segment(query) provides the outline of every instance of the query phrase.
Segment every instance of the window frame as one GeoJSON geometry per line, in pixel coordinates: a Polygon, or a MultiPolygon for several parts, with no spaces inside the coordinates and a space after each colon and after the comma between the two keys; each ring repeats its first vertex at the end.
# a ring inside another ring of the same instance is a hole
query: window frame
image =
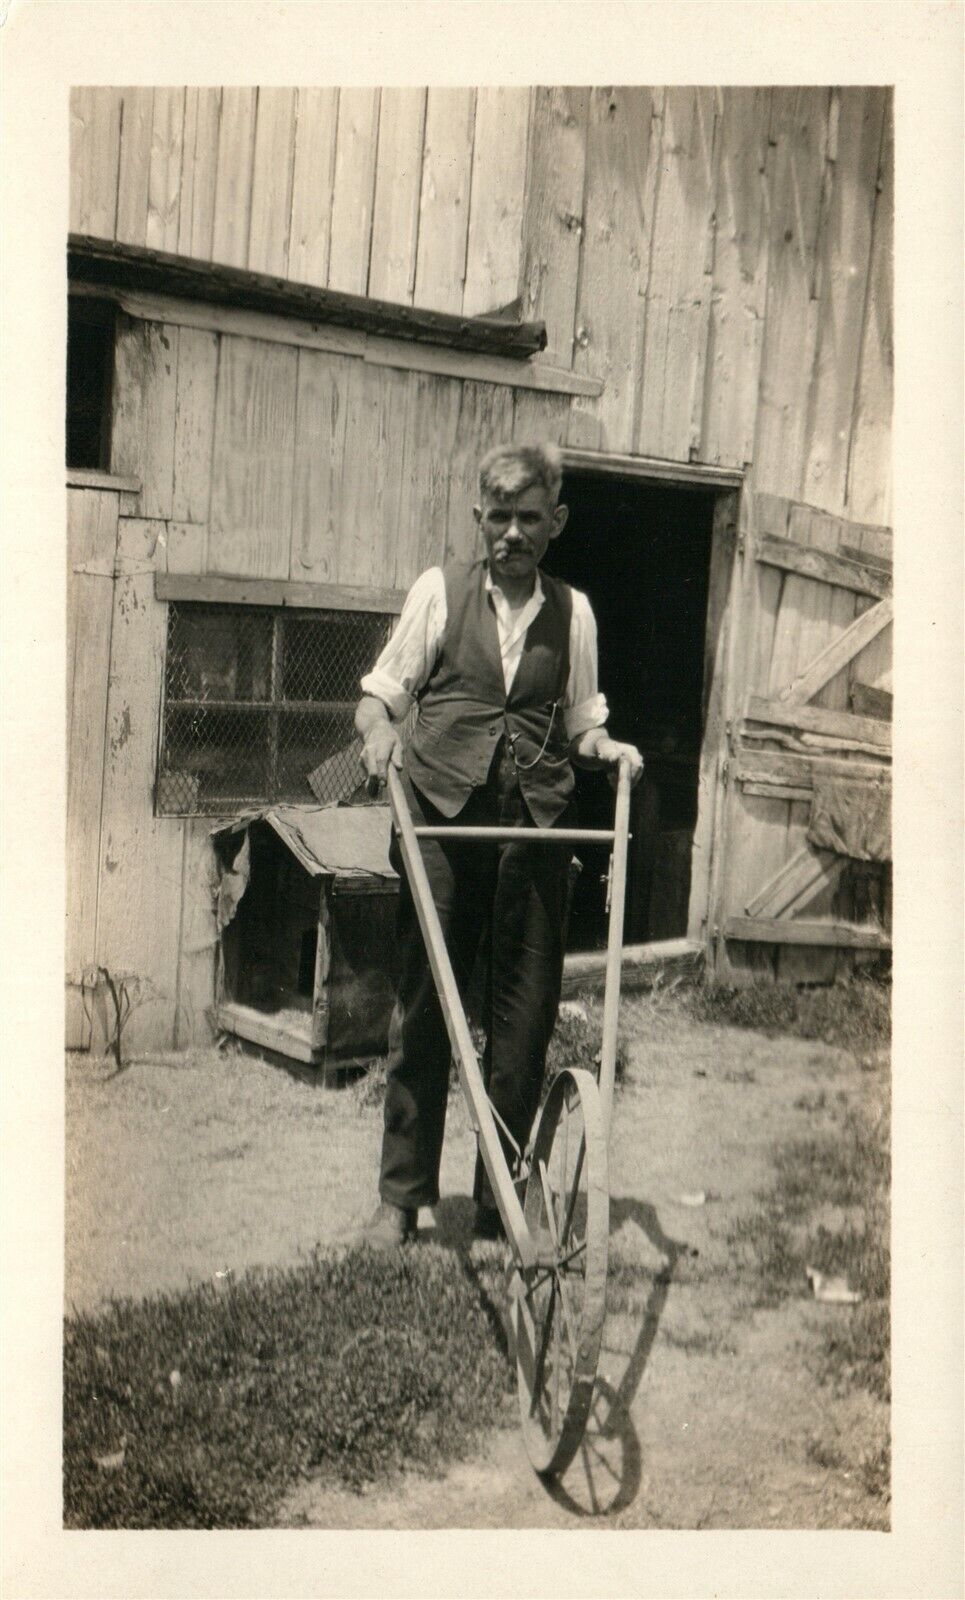
{"type": "Polygon", "coordinates": [[[115,369],[117,305],[112,299],[68,290],[67,351],[65,361],[65,422],[64,455],[66,472],[111,475],[112,435],[115,369]],[[98,329],[102,335],[102,348],[100,358],[98,448],[96,461],[71,460],[71,419],[77,415],[76,390],[71,381],[71,331],[79,326],[98,329]]]}
{"type": "Polygon", "coordinates": [[[347,605],[342,591],[326,586],[306,585],[297,605],[279,603],[284,592],[293,586],[269,580],[254,580],[259,592],[257,602],[241,598],[250,587],[244,580],[194,579],[156,573],[156,597],[166,601],[165,649],[162,672],[157,744],[153,788],[153,811],[156,818],[227,817],[257,806],[308,803],[286,793],[278,780],[284,751],[281,729],[285,717],[354,711],[360,691],[350,699],[284,698],[285,625],[305,618],[325,622],[325,614],[355,612],[378,618],[387,640],[401,607],[397,602],[398,591],[353,591],[347,605]],[[206,700],[200,696],[169,697],[168,672],[172,602],[195,610],[204,606],[222,612],[225,607],[270,616],[268,697],[263,700],[206,700]],[[167,773],[186,769],[165,768],[169,710],[173,707],[186,711],[251,712],[266,724],[265,790],[258,795],[227,797],[218,807],[162,804],[162,785],[167,773]],[[391,606],[358,603],[369,597],[391,598],[391,606]],[[342,599],[342,604],[331,604],[333,595],[342,599]]]}

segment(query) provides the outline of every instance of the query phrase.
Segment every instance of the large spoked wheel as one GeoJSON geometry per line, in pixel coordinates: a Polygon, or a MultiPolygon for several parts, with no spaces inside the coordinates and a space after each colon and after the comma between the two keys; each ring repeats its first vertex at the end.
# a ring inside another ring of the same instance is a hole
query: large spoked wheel
{"type": "Polygon", "coordinates": [[[608,1248],[609,1210],[607,1147],[597,1081],[586,1071],[565,1068],[553,1081],[537,1127],[523,1207],[527,1224],[537,1246],[539,1263],[529,1282],[517,1277],[516,1322],[517,1370],[521,1419],[528,1452],[535,1470],[546,1475],[564,1472],[580,1444],[592,1398],[604,1323],[608,1248]]]}

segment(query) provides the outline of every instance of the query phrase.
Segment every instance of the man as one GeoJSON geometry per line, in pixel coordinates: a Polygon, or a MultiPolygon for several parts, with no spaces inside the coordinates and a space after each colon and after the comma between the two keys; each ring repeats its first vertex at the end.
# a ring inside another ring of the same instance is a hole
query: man
{"type": "MultiPolygon", "coordinates": [[[[573,826],[573,763],[613,768],[626,756],[635,782],[643,770],[639,751],[608,737],[605,700],[597,688],[596,626],[586,597],[538,570],[541,560],[567,520],[567,507],[558,503],[562,471],[556,447],[510,445],[493,449],[480,464],[477,518],[486,554],[477,564],[430,568],[413,584],[393,637],[365,678],[355,720],[370,785],[384,782],[390,762],[401,769],[414,820],[431,825],[573,826]],[[417,701],[418,719],[404,758],[396,726],[417,701]]],[[[571,850],[566,845],[453,843],[422,840],[426,870],[459,987],[464,994],[483,934],[487,939],[486,1047],[482,1067],[490,1099],[519,1149],[524,1148],[535,1116],[561,989],[565,900],[571,850]]],[[[399,927],[402,971],[387,1073],[379,1210],[359,1238],[377,1248],[393,1249],[415,1235],[418,1208],[437,1203],[451,1048],[408,886],[394,841],[392,861],[401,873],[399,927]]],[[[478,1159],[474,1189],[477,1236],[498,1237],[501,1223],[486,1173],[478,1159]]]]}

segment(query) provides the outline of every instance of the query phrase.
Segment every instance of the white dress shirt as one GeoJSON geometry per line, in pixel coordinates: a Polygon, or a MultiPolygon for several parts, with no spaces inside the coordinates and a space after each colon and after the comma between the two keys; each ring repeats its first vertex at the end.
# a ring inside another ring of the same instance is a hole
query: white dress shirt
{"type": "MultiPolygon", "coordinates": [[[[407,596],[396,628],[372,671],[360,680],[363,693],[381,700],[397,723],[407,715],[418,692],[425,686],[437,660],[447,620],[445,581],[441,567],[431,567],[416,580],[407,596]]],[[[597,633],[595,620],[587,596],[574,589],[572,593],[569,676],[563,701],[564,723],[570,741],[592,728],[605,726],[608,712],[607,704],[597,685],[597,633]]],[[[532,596],[520,607],[514,609],[487,570],[484,584],[493,599],[505,686],[508,696],[522,655],[527,630],[545,601],[538,571],[532,596]]]]}

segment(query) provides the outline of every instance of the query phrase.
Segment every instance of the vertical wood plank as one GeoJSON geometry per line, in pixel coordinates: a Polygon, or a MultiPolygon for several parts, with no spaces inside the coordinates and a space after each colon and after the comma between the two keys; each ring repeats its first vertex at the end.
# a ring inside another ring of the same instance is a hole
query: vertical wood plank
{"type": "MultiPolygon", "coordinates": [[[[721,538],[736,540],[727,599],[723,641],[717,648],[724,653],[719,691],[722,722],[719,741],[720,765],[713,767],[706,732],[702,744],[702,772],[705,784],[715,784],[713,816],[708,846],[708,871],[706,925],[711,936],[715,970],[720,975],[749,972],[743,949],[737,952],[716,934],[729,910],[727,898],[733,829],[744,820],[743,793],[729,780],[723,763],[731,754],[732,730],[736,727],[748,672],[749,644],[755,633],[757,594],[754,575],[755,503],[746,491],[716,499],[714,519],[715,549],[721,538]],[[744,542],[743,559],[738,552],[739,540],[744,542]]],[[[707,824],[699,808],[694,843],[696,864],[700,859],[699,852],[708,835],[707,824]]],[[[692,876],[692,905],[688,907],[688,923],[702,911],[700,879],[692,876]]],[[[716,685],[712,685],[708,703],[708,725],[712,716],[716,685]]],[[[705,673],[708,669],[709,641],[705,639],[705,673]]],[[[702,797],[698,786],[698,808],[702,797]]]]}
{"type": "Polygon", "coordinates": [[[745,553],[746,579],[751,598],[751,605],[747,617],[742,690],[766,693],[770,678],[770,665],[785,575],[783,570],[757,562],[754,558],[753,544],[757,534],[769,534],[786,538],[791,505],[775,496],[757,496],[745,492],[742,505],[746,523],[752,524],[748,531],[751,548],[745,553]]]}
{"type": "Polygon", "coordinates": [[[221,101],[221,89],[188,88],[185,92],[182,180],[177,249],[179,253],[197,259],[210,260],[212,251],[221,101]]]}
{"type": "MultiPolygon", "coordinates": [[[[776,972],[780,980],[798,983],[826,983],[832,981],[838,961],[838,952],[832,947],[780,945],[777,950],[776,972]]],[[[788,860],[805,845],[810,813],[810,802],[790,802],[788,809],[788,822],[784,859],[788,860]]],[[[819,920],[829,917],[839,887],[836,881],[831,887],[825,889],[807,906],[806,914],[809,919],[819,920]]]]}
{"type": "Polygon", "coordinates": [[[287,271],[294,154],[295,90],[263,87],[259,89],[254,144],[248,266],[252,270],[284,278],[287,271]]]}
{"type": "Polygon", "coordinates": [[[173,496],[174,454],[178,358],[180,331],[175,325],[145,324],[145,342],[148,359],[146,392],[144,398],[143,423],[145,432],[142,462],[142,490],[135,507],[142,517],[167,518],[171,516],[173,496]]]}
{"type": "Polygon", "coordinates": [[[204,523],[208,521],[218,356],[218,336],[201,329],[183,327],[179,329],[173,473],[172,519],[185,523],[204,523]]]}
{"type": "Polygon", "coordinates": [[[415,303],[425,308],[444,311],[459,311],[462,306],[466,267],[470,183],[475,112],[475,91],[468,88],[453,89],[429,88],[427,100],[415,292],[415,303]]]}
{"type": "Polygon", "coordinates": [[[547,364],[565,368],[572,367],[583,219],[589,92],[586,88],[536,88],[530,139],[531,150],[524,219],[523,315],[529,320],[543,319],[547,330],[547,348],[542,358],[547,364]]]}
{"type": "Polygon", "coordinates": [[[418,373],[412,374],[406,415],[399,517],[399,535],[396,565],[396,584],[408,588],[423,569],[441,563],[445,556],[451,464],[458,422],[462,385],[456,380],[418,373]]]}
{"type": "MultiPolygon", "coordinates": [[[[843,632],[854,620],[857,603],[866,598],[832,585],[828,615],[829,623],[828,642],[843,632]]],[[[836,710],[850,710],[850,685],[855,666],[853,657],[845,669],[829,681],[812,699],[813,704],[836,710]]],[[[835,534],[834,543],[829,542],[826,548],[836,549],[843,544],[860,547],[860,531],[847,521],[833,519],[835,534]]]]}
{"type": "Polygon", "coordinates": [[[380,514],[375,517],[373,530],[375,550],[379,561],[377,572],[384,572],[384,577],[375,579],[396,588],[400,582],[398,575],[401,537],[400,523],[404,472],[404,459],[408,412],[415,395],[415,374],[385,368],[380,370],[380,403],[377,477],[381,478],[380,514]]]}
{"type": "Polygon", "coordinates": [[[76,88],[70,90],[70,179],[69,224],[71,231],[112,239],[115,233],[120,143],[121,96],[119,91],[104,87],[76,88]]]}
{"type": "Polygon", "coordinates": [[[868,278],[876,178],[879,166],[886,90],[861,87],[833,90],[839,109],[830,210],[821,245],[817,353],[808,402],[807,456],[802,485],[802,499],[835,512],[844,508],[848,450],[857,379],[858,360],[868,278]]]}
{"type": "Polygon", "coordinates": [[[365,294],[367,285],[371,239],[380,95],[379,89],[353,88],[340,89],[332,206],[332,226],[328,276],[328,287],[350,293],[365,294]]]}
{"type": "Polygon", "coordinates": [[[176,252],[178,248],[182,183],[185,92],[184,88],[156,88],[154,94],[145,237],[146,246],[163,251],[176,252]]]}
{"type": "MultiPolygon", "coordinates": [[[[815,640],[827,641],[827,622],[830,603],[830,586],[793,573],[786,573],[780,594],[768,679],[768,693],[775,693],[788,684],[801,668],[821,647],[815,640]]],[[[787,533],[789,538],[805,545],[817,544],[827,549],[827,540],[822,537],[820,513],[807,506],[796,505],[791,508],[787,533]]]]}
{"type": "MultiPolygon", "coordinates": [[[[893,644],[893,627],[889,626],[849,663],[847,676],[849,703],[851,685],[856,682],[876,687],[891,688],[893,644]]],[[[883,538],[881,530],[873,528],[855,528],[845,524],[848,535],[846,541],[871,554],[891,556],[891,539],[883,538]]],[[[857,597],[853,615],[858,616],[875,602],[870,597],[857,597]]]]}
{"type": "Polygon", "coordinates": [[[462,310],[470,316],[500,309],[518,297],[521,281],[523,219],[531,93],[528,88],[478,88],[477,93],[465,283],[462,310]]]}
{"type": "Polygon", "coordinates": [[[721,849],[722,813],[726,798],[726,787],[721,781],[721,762],[726,755],[725,696],[734,612],[739,604],[737,589],[742,579],[735,561],[737,496],[720,495],[715,503],[708,583],[708,601],[705,631],[702,697],[702,727],[698,777],[697,816],[691,852],[691,884],[688,908],[688,937],[699,939],[708,938],[714,857],[721,849]]]}
{"type": "Polygon", "coordinates": [[[298,88],[297,95],[291,214],[287,276],[293,281],[319,286],[327,285],[331,231],[331,218],[338,102],[337,88],[316,89],[298,88]]]}
{"type": "Polygon", "coordinates": [[[217,933],[215,914],[215,897],[217,886],[217,869],[210,834],[210,819],[194,818],[183,821],[183,855],[181,889],[181,917],[179,933],[174,1046],[179,1049],[209,1043],[214,1035],[209,1015],[214,1002],[215,964],[217,933]]]}
{"type": "Polygon", "coordinates": [[[405,393],[401,457],[398,464],[400,480],[395,536],[395,584],[401,588],[408,588],[422,569],[421,557],[427,518],[431,513],[429,502],[429,462],[432,446],[427,434],[426,417],[431,411],[431,389],[426,381],[431,374],[408,373],[405,393]]]}
{"type": "Polygon", "coordinates": [[[67,584],[67,662],[66,969],[69,979],[66,998],[66,1046],[71,1049],[88,1049],[91,1042],[91,1022],[79,981],[84,971],[95,965],[98,874],[113,593],[112,573],[117,535],[118,495],[84,490],[67,490],[68,579],[67,584]],[[102,569],[100,576],[76,570],[86,564],[102,569]]]}
{"type": "Polygon", "coordinates": [[[642,351],[642,384],[636,448],[643,453],[686,461],[698,448],[713,278],[712,221],[719,151],[716,95],[712,89],[674,88],[666,90],[655,214],[646,291],[646,320],[642,351]]]}
{"type": "MultiPolygon", "coordinates": [[[[599,448],[630,453],[634,447],[634,414],[639,383],[645,283],[650,249],[660,124],[658,118],[660,102],[648,88],[598,88],[591,90],[588,120],[583,237],[577,310],[575,369],[603,378],[606,387],[598,400],[573,409],[574,427],[579,427],[583,410],[597,418],[600,426],[599,448]]],[[[572,431],[568,442],[580,442],[572,431]]]]}
{"type": "Polygon", "coordinates": [[[163,570],[172,573],[202,575],[206,572],[207,526],[201,523],[172,522],[164,523],[163,544],[163,570]]]}
{"type": "MultiPolygon", "coordinates": [[[[782,615],[786,608],[796,620],[794,659],[786,682],[807,666],[840,630],[836,620],[842,607],[835,604],[835,590],[833,585],[787,573],[781,603],[782,615]]],[[[809,507],[792,508],[789,526],[789,535],[791,539],[814,548],[832,552],[838,547],[840,532],[840,521],[809,507]]],[[[772,683],[775,691],[785,684],[772,683]]]]}
{"type": "Polygon", "coordinates": [[[478,470],[481,459],[490,448],[511,438],[513,423],[513,390],[502,386],[467,381],[463,383],[452,457],[447,519],[446,559],[471,560],[482,551],[481,537],[473,515],[473,507],[478,501],[478,470]]]}
{"type": "MultiPolygon", "coordinates": [[[[736,785],[730,785],[728,792],[726,879],[723,916],[742,914],[748,900],[787,860],[788,802],[746,794],[736,785]]],[[[737,981],[775,975],[774,949],[766,945],[729,941],[726,950],[726,962],[720,975],[737,981]]]]}
{"type": "Polygon", "coordinates": [[[394,585],[395,564],[395,536],[401,492],[406,380],[405,373],[354,361],[348,376],[342,494],[341,534],[338,550],[338,582],[350,585],[394,585]]]}
{"type": "Polygon", "coordinates": [[[765,204],[765,179],[771,90],[762,88],[728,88],[723,90],[720,126],[720,157],[715,205],[713,287],[699,459],[741,466],[752,458],[763,337],[767,271],[767,220],[765,204]]]}
{"type": "Polygon", "coordinates": [[[520,443],[551,442],[561,445],[566,442],[570,411],[570,397],[565,395],[546,394],[538,391],[518,389],[514,391],[513,428],[513,439],[520,443]]]}
{"type": "Polygon", "coordinates": [[[861,358],[848,466],[847,501],[848,514],[860,521],[887,524],[891,516],[891,437],[894,371],[893,316],[894,150],[893,102],[890,94],[885,109],[884,135],[873,222],[870,272],[861,345],[861,358]]]}
{"type": "Polygon", "coordinates": [[[210,572],[279,578],[289,576],[297,353],[293,347],[222,335],[214,434],[209,525],[208,566],[210,572]]]}
{"type": "Polygon", "coordinates": [[[253,88],[228,87],[223,89],[220,122],[212,242],[212,259],[225,264],[242,267],[247,266],[255,124],[258,91],[253,88]]]}
{"type": "Polygon", "coordinates": [[[291,578],[333,584],[337,579],[338,551],[342,521],[342,482],[348,381],[355,359],[304,349],[298,351],[298,366],[292,512],[291,578]]]}
{"type": "Polygon", "coordinates": [[[114,375],[112,395],[111,448],[111,471],[141,480],[141,463],[144,450],[142,418],[143,419],[146,358],[144,323],[134,321],[122,313],[118,313],[115,330],[114,375]]]}
{"type": "MultiPolygon", "coordinates": [[[[119,577],[115,585],[111,638],[111,666],[107,700],[106,751],[97,929],[97,963],[115,972],[136,974],[142,986],[141,1001],[132,1012],[122,1035],[127,1054],[173,1044],[182,862],[182,822],[178,819],[156,819],[152,813],[167,607],[153,598],[153,571],[143,570],[119,577]]],[[[119,524],[118,555],[134,567],[147,566],[162,528],[156,523],[123,518],[119,524]]],[[[100,992],[100,1030],[103,1043],[105,994],[100,992]]]]}
{"type": "Polygon", "coordinates": [[[158,323],[144,323],[120,317],[116,341],[111,464],[114,472],[139,478],[142,488],[135,501],[126,508],[137,516],[166,519],[172,515],[179,328],[158,323]]]}
{"type": "Polygon", "coordinates": [[[121,90],[122,102],[116,232],[118,241],[138,245],[146,244],[148,201],[153,133],[154,89],[141,87],[132,87],[121,90]]]}
{"type": "Polygon", "coordinates": [[[415,279],[425,117],[426,90],[417,88],[387,88],[382,91],[379,118],[378,150],[368,287],[368,296],[399,303],[412,304],[415,279]]]}
{"type": "Polygon", "coordinates": [[[803,466],[807,392],[813,365],[817,326],[817,302],[813,299],[822,201],[829,178],[827,158],[830,91],[826,88],[773,88],[769,160],[767,164],[767,197],[769,210],[768,279],[754,458],[754,482],[756,490],[796,498],[803,466]]]}

